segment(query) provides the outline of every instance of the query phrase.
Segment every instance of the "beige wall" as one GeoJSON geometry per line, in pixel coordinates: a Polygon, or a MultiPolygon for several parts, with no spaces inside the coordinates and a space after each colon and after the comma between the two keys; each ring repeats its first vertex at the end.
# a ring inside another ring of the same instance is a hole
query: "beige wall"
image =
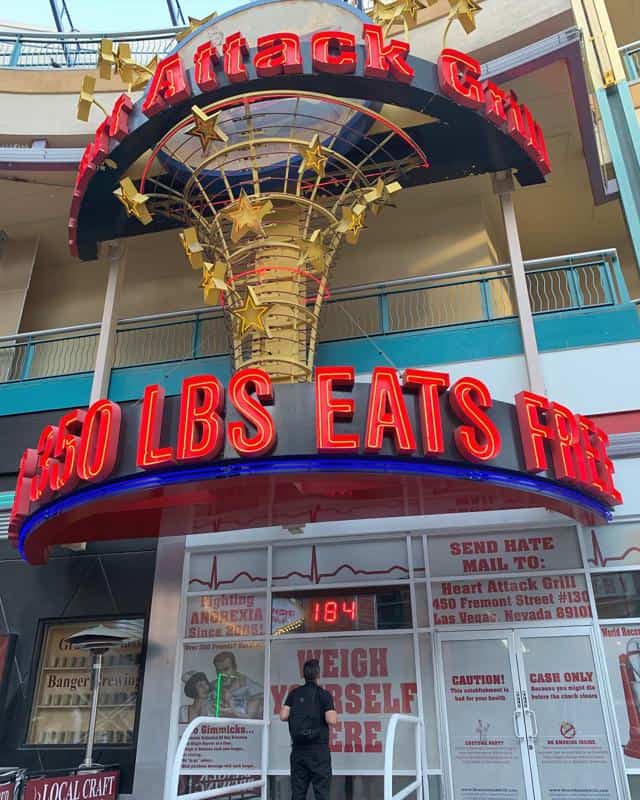
{"type": "Polygon", "coordinates": [[[15,334],[20,328],[21,318],[38,248],[38,238],[15,239],[11,237],[5,241],[0,241],[0,336],[15,334]]]}

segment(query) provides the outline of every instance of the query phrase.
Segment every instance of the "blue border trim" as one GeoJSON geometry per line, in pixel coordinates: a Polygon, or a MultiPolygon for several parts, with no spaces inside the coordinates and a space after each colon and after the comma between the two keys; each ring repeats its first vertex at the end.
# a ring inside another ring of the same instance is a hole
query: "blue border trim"
{"type": "Polygon", "coordinates": [[[62,498],[35,512],[24,524],[20,532],[18,545],[22,558],[27,561],[24,550],[25,542],[45,522],[67,511],[95,501],[122,494],[207,479],[212,480],[251,475],[309,472],[350,472],[400,474],[443,477],[488,483],[530,492],[579,506],[608,520],[612,519],[611,508],[574,489],[538,477],[519,474],[500,469],[429,462],[408,461],[389,459],[312,457],[314,458],[276,458],[212,464],[203,467],[175,469],[153,474],[142,473],[78,492],[71,496],[62,498]]]}

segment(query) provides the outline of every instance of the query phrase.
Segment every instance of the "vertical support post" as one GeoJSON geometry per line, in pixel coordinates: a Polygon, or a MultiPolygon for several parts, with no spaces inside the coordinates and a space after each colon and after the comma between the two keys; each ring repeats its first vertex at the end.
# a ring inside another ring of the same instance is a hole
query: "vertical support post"
{"type": "Polygon", "coordinates": [[[126,246],[120,241],[106,244],[108,261],[108,278],[100,330],[96,354],[94,374],[90,398],[90,403],[107,396],[114,357],[117,325],[117,318],[119,297],[124,281],[126,246]]]}
{"type": "Polygon", "coordinates": [[[197,313],[193,322],[191,348],[191,353],[193,360],[199,357],[201,338],[201,318],[199,313],[197,313]]]}
{"type": "Polygon", "coordinates": [[[92,651],[92,701],[91,705],[89,726],[87,734],[87,745],[84,759],[80,767],[81,769],[94,767],[93,752],[97,715],[98,704],[102,678],[103,650],[92,651]]]}
{"type": "Polygon", "coordinates": [[[18,67],[22,48],[22,42],[20,36],[17,36],[11,54],[9,61],[9,67],[18,67]]]}
{"type": "Polygon", "coordinates": [[[613,273],[620,303],[630,303],[631,299],[626,282],[621,267],[617,251],[611,255],[610,263],[610,267],[613,273]]]}
{"type": "Polygon", "coordinates": [[[387,295],[383,293],[378,295],[378,305],[380,325],[380,329],[381,333],[388,333],[390,329],[390,325],[388,301],[387,295]]]}
{"type": "Polygon", "coordinates": [[[480,286],[481,304],[483,316],[483,320],[487,321],[491,321],[492,317],[492,312],[491,291],[488,279],[480,279],[480,286]]]}
{"type": "Polygon", "coordinates": [[[24,358],[20,376],[20,380],[25,380],[29,377],[31,370],[33,359],[34,357],[35,343],[30,340],[26,344],[26,352],[24,358]]]}
{"type": "Polygon", "coordinates": [[[494,192],[499,195],[506,233],[519,321],[530,391],[545,395],[545,387],[529,295],[513,199],[514,183],[512,173],[500,173],[493,178],[494,192]]]}

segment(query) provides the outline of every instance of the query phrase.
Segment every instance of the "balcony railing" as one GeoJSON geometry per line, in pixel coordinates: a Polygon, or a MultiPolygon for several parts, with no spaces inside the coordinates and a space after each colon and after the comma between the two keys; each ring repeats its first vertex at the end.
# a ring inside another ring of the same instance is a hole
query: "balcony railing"
{"type": "MultiPolygon", "coordinates": [[[[513,284],[508,264],[390,281],[383,284],[360,285],[334,291],[322,310],[319,341],[343,341],[371,336],[483,323],[512,318],[517,314],[513,284]]],[[[114,368],[171,362],[226,355],[229,351],[223,310],[217,307],[121,320],[117,327],[114,368]]],[[[615,249],[526,262],[528,288],[533,312],[537,315],[627,304],[630,300],[615,249]]],[[[88,324],[66,328],[0,337],[0,383],[4,383],[89,372],[93,370],[100,325],[88,324]]]]}
{"type": "MultiPolygon", "coordinates": [[[[46,32],[28,32],[0,31],[0,67],[10,68],[43,69],[61,68],[68,69],[94,69],[97,64],[99,43],[104,37],[116,42],[128,42],[131,46],[132,57],[136,62],[147,63],[155,54],[160,58],[171,51],[177,43],[175,37],[183,28],[170,28],[145,31],[91,34],[46,32]]],[[[362,9],[362,0],[345,0],[349,4],[362,9]]],[[[238,5],[243,4],[238,0],[238,5]]],[[[365,2],[371,4],[370,0],[365,2]]]]}
{"type": "Polygon", "coordinates": [[[620,51],[628,80],[632,82],[640,81],[640,41],[638,41],[621,47],[620,51]]]}

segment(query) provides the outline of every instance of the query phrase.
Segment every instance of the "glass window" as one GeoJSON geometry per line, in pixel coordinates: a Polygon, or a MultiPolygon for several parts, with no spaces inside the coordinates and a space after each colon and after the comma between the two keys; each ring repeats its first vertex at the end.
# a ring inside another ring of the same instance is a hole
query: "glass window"
{"type": "Polygon", "coordinates": [[[237,593],[212,594],[189,596],[187,602],[185,629],[185,639],[249,636],[260,636],[265,634],[266,598],[264,594],[260,595],[237,593]]]}
{"type": "Polygon", "coordinates": [[[305,585],[314,584],[366,582],[389,580],[408,579],[409,575],[407,551],[405,536],[399,533],[395,540],[375,540],[375,547],[371,541],[327,543],[276,548],[274,551],[273,580],[274,585],[305,585]]]}
{"type": "Polygon", "coordinates": [[[356,589],[352,591],[336,590],[290,593],[272,597],[272,633],[279,636],[296,633],[316,633],[348,631],[385,630],[411,627],[410,590],[408,584],[398,587],[380,587],[376,589],[356,589]]]}
{"type": "MultiPolygon", "coordinates": [[[[331,693],[339,719],[338,725],[331,729],[331,744],[334,771],[344,773],[383,772],[384,744],[388,719],[392,713],[417,714],[417,692],[413,640],[410,635],[368,635],[355,637],[308,638],[300,639],[285,637],[273,641],[271,648],[270,749],[270,770],[288,770],[290,742],[287,726],[279,721],[278,713],[291,688],[301,683],[303,663],[311,657],[320,661],[320,684],[331,693]]],[[[394,767],[399,770],[412,770],[415,759],[414,731],[404,724],[398,730],[394,767]]]]}
{"type": "Polygon", "coordinates": [[[433,666],[432,643],[431,636],[422,633],[419,637],[421,679],[422,685],[424,720],[424,734],[426,738],[427,762],[428,770],[440,769],[440,761],[435,692],[435,682],[433,666]]]}
{"type": "Polygon", "coordinates": [[[265,586],[267,582],[267,553],[266,549],[248,550],[213,553],[201,553],[193,554],[190,559],[188,592],[196,592],[209,590],[228,589],[253,588],[265,586]]]}
{"type": "Polygon", "coordinates": [[[184,769],[205,769],[213,774],[226,775],[235,772],[240,774],[260,768],[260,752],[261,732],[259,728],[241,725],[242,719],[262,719],[264,704],[264,642],[243,641],[184,643],[181,702],[179,709],[179,734],[184,731],[188,723],[199,717],[218,717],[239,720],[237,724],[222,723],[218,726],[211,723],[195,731],[186,749],[183,764],[184,769]]]}
{"type": "Polygon", "coordinates": [[[604,574],[592,575],[592,581],[598,614],[601,618],[610,619],[640,617],[640,572],[613,572],[604,574]]]}
{"type": "MultiPolygon", "coordinates": [[[[132,618],[107,620],[89,619],[74,623],[45,622],[36,682],[26,743],[36,745],[80,745],[86,742],[91,703],[91,654],[74,648],[66,641],[69,636],[83,630],[101,625],[110,627],[126,621],[130,626],[132,618]]],[[[138,696],[142,639],[109,650],[104,656],[96,728],[95,743],[118,745],[133,744],[138,696]]]]}
{"type": "Polygon", "coordinates": [[[572,528],[545,528],[540,530],[518,531],[507,533],[488,533],[430,536],[428,542],[431,576],[438,577],[452,577],[480,575],[489,573],[547,571],[583,568],[576,530],[572,528]]]}

